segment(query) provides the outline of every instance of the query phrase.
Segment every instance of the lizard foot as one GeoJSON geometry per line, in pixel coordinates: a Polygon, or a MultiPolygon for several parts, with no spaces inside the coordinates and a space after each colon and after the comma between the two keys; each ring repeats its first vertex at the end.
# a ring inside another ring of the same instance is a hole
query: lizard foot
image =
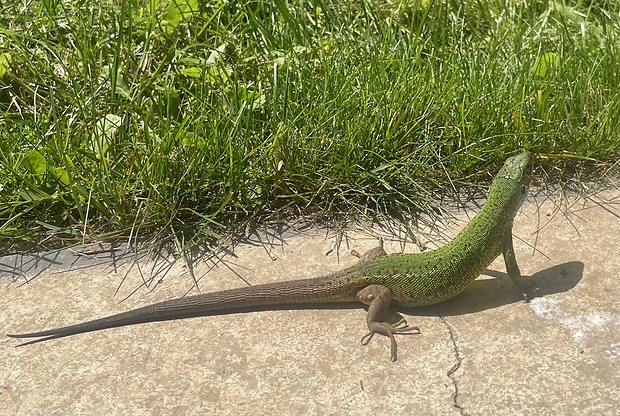
{"type": "Polygon", "coordinates": [[[360,341],[362,345],[368,345],[368,344],[376,332],[389,337],[391,342],[391,354],[390,361],[395,362],[397,359],[397,345],[394,334],[407,334],[409,335],[421,333],[418,327],[409,325],[404,318],[395,323],[373,322],[368,324],[370,331],[362,337],[360,341]]]}
{"type": "Polygon", "coordinates": [[[405,319],[401,319],[395,323],[384,322],[388,312],[392,297],[392,293],[387,287],[377,284],[370,284],[357,293],[357,299],[368,306],[367,325],[370,332],[365,335],[361,340],[362,345],[367,345],[370,341],[375,333],[378,333],[389,337],[391,341],[391,356],[390,361],[394,362],[397,358],[397,344],[393,334],[420,334],[420,328],[408,325],[405,319]]]}
{"type": "Polygon", "coordinates": [[[541,291],[539,287],[535,283],[530,281],[526,283],[522,281],[517,285],[517,288],[521,293],[524,299],[525,303],[529,303],[532,299],[540,296],[541,291]]]}

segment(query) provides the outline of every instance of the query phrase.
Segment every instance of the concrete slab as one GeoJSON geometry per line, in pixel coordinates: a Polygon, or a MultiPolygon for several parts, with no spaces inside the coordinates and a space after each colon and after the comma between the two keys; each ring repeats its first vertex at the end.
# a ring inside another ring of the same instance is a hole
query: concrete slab
{"type": "MultiPolygon", "coordinates": [[[[595,198],[575,203],[566,216],[555,211],[552,199],[526,204],[515,222],[516,248],[521,271],[539,284],[542,296],[527,304],[521,301],[506,275],[502,259],[495,260],[488,272],[455,298],[437,306],[408,311],[408,321],[420,327],[422,335],[399,336],[399,362],[389,363],[389,340],[377,335],[367,347],[358,342],[366,330],[364,309],[279,310],[190,319],[117,328],[16,348],[17,340],[0,337],[0,413],[15,415],[59,414],[112,415],[190,414],[245,415],[282,414],[531,415],[618,414],[620,406],[620,214],[618,194],[604,193],[595,198]]],[[[195,292],[185,267],[142,260],[136,263],[119,246],[112,253],[92,246],[41,258],[1,257],[0,333],[26,332],[79,322],[195,292]]],[[[235,248],[236,257],[206,258],[194,268],[202,292],[253,284],[321,275],[353,264],[358,260],[347,253],[351,247],[361,252],[376,245],[376,239],[353,229],[337,255],[336,237],[318,229],[274,241],[274,245],[248,244],[235,248]]],[[[400,251],[400,242],[386,241],[387,252],[400,251]]],[[[406,251],[416,251],[411,243],[406,251]]]]}

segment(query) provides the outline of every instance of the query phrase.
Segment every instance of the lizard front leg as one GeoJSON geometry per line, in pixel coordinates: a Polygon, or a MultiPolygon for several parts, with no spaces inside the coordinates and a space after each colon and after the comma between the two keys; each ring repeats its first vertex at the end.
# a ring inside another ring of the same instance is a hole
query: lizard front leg
{"type": "Polygon", "coordinates": [[[538,293],[540,291],[534,282],[525,283],[522,278],[521,273],[516,260],[516,257],[513,245],[512,232],[512,227],[509,227],[509,231],[503,237],[501,246],[502,252],[506,267],[507,273],[513,283],[521,292],[527,303],[530,299],[529,295],[538,293]]]}
{"type": "Polygon", "coordinates": [[[367,324],[369,329],[368,333],[362,337],[361,341],[362,345],[367,345],[370,341],[375,333],[378,333],[389,337],[391,341],[391,356],[390,361],[397,361],[397,344],[393,334],[421,334],[418,327],[408,325],[404,318],[395,323],[384,322],[384,318],[388,311],[392,298],[392,294],[390,290],[384,286],[376,284],[366,286],[366,287],[357,293],[357,299],[368,306],[367,324]]]}

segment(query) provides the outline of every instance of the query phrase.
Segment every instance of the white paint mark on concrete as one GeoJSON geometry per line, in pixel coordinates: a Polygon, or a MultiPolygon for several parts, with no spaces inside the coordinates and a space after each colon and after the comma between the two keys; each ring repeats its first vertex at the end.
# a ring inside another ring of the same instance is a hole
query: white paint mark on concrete
{"type": "MultiPolygon", "coordinates": [[[[533,299],[529,304],[533,312],[538,316],[544,319],[555,320],[571,332],[574,341],[579,341],[583,339],[587,333],[596,330],[602,330],[606,326],[610,324],[620,324],[620,314],[616,314],[607,312],[591,313],[579,315],[572,315],[562,309],[559,302],[553,299],[541,297],[533,299]]],[[[620,342],[616,349],[620,349],[620,342]]]]}
{"type": "Polygon", "coordinates": [[[605,352],[611,360],[616,359],[620,357],[620,342],[616,342],[611,344],[609,349],[605,350],[605,352]]]}

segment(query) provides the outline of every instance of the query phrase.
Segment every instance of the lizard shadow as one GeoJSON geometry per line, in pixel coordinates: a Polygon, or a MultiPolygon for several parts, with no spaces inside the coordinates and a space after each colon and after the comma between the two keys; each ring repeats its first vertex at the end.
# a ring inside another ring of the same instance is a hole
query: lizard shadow
{"type": "MultiPolygon", "coordinates": [[[[479,279],[474,281],[462,292],[456,296],[437,305],[416,308],[398,308],[398,310],[408,314],[420,316],[437,316],[437,306],[441,306],[442,315],[451,316],[469,314],[518,302],[523,302],[523,297],[513,285],[507,274],[487,269],[483,274],[494,279],[479,279]]],[[[578,260],[557,265],[537,272],[530,276],[523,276],[525,282],[534,282],[540,290],[532,298],[568,291],[575,287],[583,277],[584,264],[578,260]]]]}

